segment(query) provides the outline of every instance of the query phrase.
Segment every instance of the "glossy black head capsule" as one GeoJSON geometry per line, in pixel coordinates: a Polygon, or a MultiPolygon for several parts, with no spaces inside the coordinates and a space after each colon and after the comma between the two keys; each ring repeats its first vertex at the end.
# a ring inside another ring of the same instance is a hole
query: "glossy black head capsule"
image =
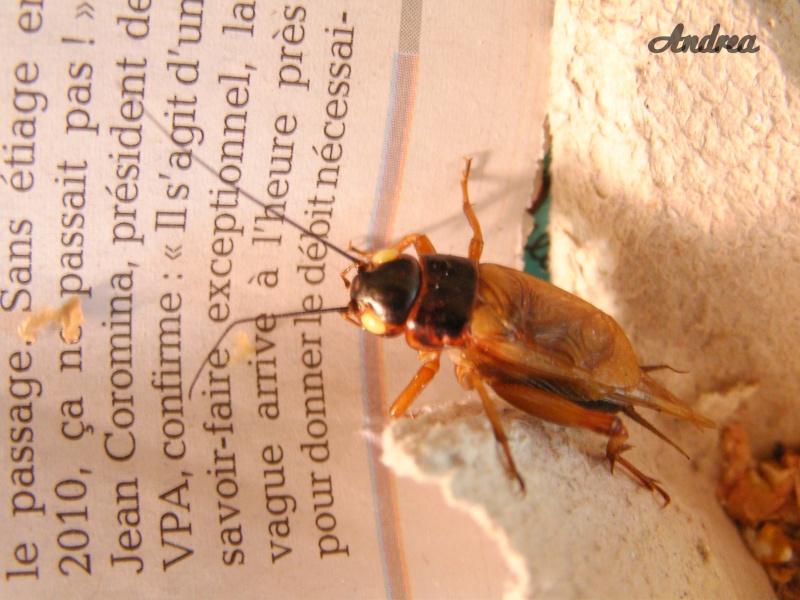
{"type": "Polygon", "coordinates": [[[377,335],[392,336],[402,333],[412,308],[420,292],[421,282],[420,267],[417,260],[410,256],[400,254],[391,260],[378,264],[366,263],[358,268],[358,272],[351,282],[351,300],[348,313],[367,330],[377,335]]]}

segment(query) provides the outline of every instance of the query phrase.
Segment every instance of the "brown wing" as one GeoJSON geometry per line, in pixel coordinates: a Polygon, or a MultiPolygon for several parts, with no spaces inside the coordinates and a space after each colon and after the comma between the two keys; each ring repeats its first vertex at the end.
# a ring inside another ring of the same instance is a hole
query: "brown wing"
{"type": "Polygon", "coordinates": [[[493,264],[481,264],[478,297],[470,324],[470,342],[465,352],[487,383],[494,381],[515,381],[546,389],[573,401],[586,402],[602,400],[613,404],[643,406],[704,425],[712,423],[698,415],[641,370],[629,341],[620,327],[612,318],[590,304],[550,284],[515,270],[493,264]]]}

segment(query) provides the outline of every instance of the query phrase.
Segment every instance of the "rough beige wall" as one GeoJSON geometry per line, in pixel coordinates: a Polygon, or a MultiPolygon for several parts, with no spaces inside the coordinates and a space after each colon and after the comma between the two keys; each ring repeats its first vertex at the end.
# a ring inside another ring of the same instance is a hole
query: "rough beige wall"
{"type": "Polygon", "coordinates": [[[800,443],[800,123],[800,5],[796,2],[775,3],[710,0],[703,2],[634,2],[624,8],[593,3],[561,3],[557,12],[550,118],[553,136],[553,269],[556,283],[595,302],[615,315],[629,334],[644,364],[665,362],[690,374],[664,376],[670,387],[691,402],[704,392],[720,392],[743,382],[759,382],[758,390],[736,413],[747,425],[759,450],[767,450],[777,438],[800,443]],[[677,22],[684,22],[686,32],[705,36],[718,21],[722,33],[757,36],[760,52],[752,54],[649,53],[647,41],[658,35],[669,35],[677,22]]]}

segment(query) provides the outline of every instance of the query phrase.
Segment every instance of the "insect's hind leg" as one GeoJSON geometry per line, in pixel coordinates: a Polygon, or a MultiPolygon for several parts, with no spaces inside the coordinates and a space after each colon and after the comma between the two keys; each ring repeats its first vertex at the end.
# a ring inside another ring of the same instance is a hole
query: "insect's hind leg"
{"type": "Polygon", "coordinates": [[[468,257],[472,260],[479,261],[481,256],[484,243],[480,224],[469,200],[468,187],[468,181],[470,173],[472,158],[466,159],[466,165],[461,181],[463,200],[463,211],[473,231],[473,236],[469,244],[468,257]]]}
{"type": "Polygon", "coordinates": [[[659,493],[664,499],[666,507],[670,502],[670,496],[659,486],[657,481],[641,472],[620,454],[631,448],[626,442],[629,436],[626,428],[622,421],[613,413],[591,410],[549,392],[521,384],[500,382],[491,384],[492,389],[501,397],[515,407],[533,416],[555,423],[568,426],[585,428],[608,437],[606,456],[610,463],[612,472],[617,462],[624,467],[648,489],[659,493]]]}

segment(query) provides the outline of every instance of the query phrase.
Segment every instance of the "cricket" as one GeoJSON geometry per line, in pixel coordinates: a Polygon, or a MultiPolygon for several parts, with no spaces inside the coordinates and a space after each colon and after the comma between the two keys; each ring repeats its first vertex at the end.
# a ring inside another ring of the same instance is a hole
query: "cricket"
{"type": "MultiPolygon", "coordinates": [[[[590,430],[607,438],[605,455],[612,470],[619,464],[648,490],[660,494],[666,507],[672,500],[656,479],[646,475],[622,455],[629,449],[629,433],[618,413],[625,415],[689,458],[688,454],[636,411],[641,408],[661,412],[703,428],[715,428],[717,424],[693,410],[652,378],[648,373],[670,366],[640,366],[630,342],[615,320],[589,303],[545,281],[504,266],[479,262],[484,244],[480,224],[470,202],[468,188],[472,160],[467,158],[461,181],[462,209],[472,231],[466,257],[439,254],[426,234],[408,234],[393,245],[376,251],[344,250],[281,214],[282,221],[314,238],[349,261],[341,276],[351,298],[346,305],[309,312],[266,313],[234,321],[224,330],[195,375],[189,391],[189,397],[210,358],[233,328],[262,319],[280,319],[320,313],[338,313],[355,326],[381,337],[404,336],[410,348],[417,352],[422,366],[389,408],[392,418],[401,418],[439,371],[441,354],[446,351],[454,364],[456,377],[461,386],[478,394],[500,448],[506,472],[524,494],[525,483],[516,466],[507,437],[495,407],[495,396],[526,414],[555,424],[590,430]],[[412,247],[415,255],[405,253],[412,247]]],[[[242,188],[235,188],[242,195],[268,212],[272,208],[242,188]]],[[[219,173],[195,155],[193,159],[217,179],[219,173]]],[[[148,114],[165,135],[167,131],[148,114]]]]}

